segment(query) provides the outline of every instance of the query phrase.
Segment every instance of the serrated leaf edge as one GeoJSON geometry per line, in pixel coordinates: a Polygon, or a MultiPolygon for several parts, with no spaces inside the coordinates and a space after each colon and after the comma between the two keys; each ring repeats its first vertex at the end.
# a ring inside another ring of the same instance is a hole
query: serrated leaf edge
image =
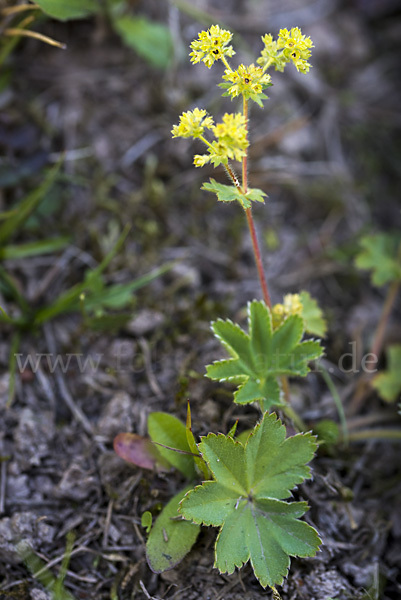
{"type": "Polygon", "coordinates": [[[238,324],[234,322],[230,319],[223,319],[219,318],[211,323],[211,329],[214,335],[226,349],[233,359],[240,359],[240,357],[230,345],[223,339],[221,335],[217,333],[214,329],[214,325],[217,323],[229,323],[235,327],[249,343],[249,336],[238,324]]]}

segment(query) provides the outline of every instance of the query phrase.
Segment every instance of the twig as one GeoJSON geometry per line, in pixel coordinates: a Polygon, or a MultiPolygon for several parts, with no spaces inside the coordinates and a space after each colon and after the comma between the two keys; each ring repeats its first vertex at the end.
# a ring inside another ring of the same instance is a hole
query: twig
{"type": "Polygon", "coordinates": [[[142,581],[141,579],[139,582],[139,583],[142,590],[148,600],[160,600],[160,599],[150,595],[142,581]]]}
{"type": "Polygon", "coordinates": [[[377,361],[381,352],[387,323],[395,301],[401,284],[401,281],[395,281],[390,285],[383,307],[382,311],[374,336],[371,348],[371,352],[377,361]]]}
{"type": "Polygon", "coordinates": [[[145,370],[146,374],[150,387],[157,397],[160,399],[164,398],[164,395],[157,381],[152,369],[151,356],[149,345],[145,338],[141,337],[139,341],[144,358],[145,364],[145,370]]]}
{"type": "MultiPolygon", "coordinates": [[[[93,430],[91,424],[84,413],[75,403],[68,389],[64,379],[61,373],[55,371],[54,373],[58,389],[61,396],[67,406],[75,418],[89,435],[93,436],[93,430]]],[[[44,331],[47,344],[49,349],[53,354],[57,354],[56,349],[57,351],[54,335],[50,323],[46,323],[44,326],[44,331]]]]}
{"type": "Polygon", "coordinates": [[[41,7],[37,4],[30,4],[24,3],[26,4],[21,4],[14,6],[2,8],[0,11],[1,14],[5,16],[13,15],[22,12],[29,10],[41,9],[39,8],[41,7]]]}
{"type": "Polygon", "coordinates": [[[3,35],[11,37],[17,36],[17,37],[21,36],[33,38],[59,48],[61,49],[65,49],[67,48],[66,44],[57,41],[49,37],[34,31],[22,29],[23,28],[8,28],[3,31],[3,35]]]}
{"type": "Polygon", "coordinates": [[[110,527],[112,513],[113,511],[114,501],[110,499],[109,505],[108,503],[106,518],[102,542],[102,546],[103,548],[107,547],[108,543],[108,539],[110,527]]]}

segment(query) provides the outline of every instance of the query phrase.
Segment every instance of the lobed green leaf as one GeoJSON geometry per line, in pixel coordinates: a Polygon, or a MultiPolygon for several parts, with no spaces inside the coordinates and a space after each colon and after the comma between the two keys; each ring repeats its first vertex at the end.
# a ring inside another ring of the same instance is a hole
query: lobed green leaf
{"type": "Polygon", "coordinates": [[[300,315],[291,315],[284,320],[279,327],[273,330],[271,312],[264,302],[256,300],[248,304],[248,322],[249,334],[245,333],[240,327],[229,320],[224,321],[220,319],[212,324],[212,330],[232,357],[231,359],[218,361],[206,367],[206,375],[212,379],[222,381],[226,380],[240,385],[234,396],[234,402],[242,404],[260,400],[264,410],[269,410],[272,406],[281,404],[280,391],[277,379],[283,375],[296,376],[306,376],[309,371],[308,363],[320,357],[323,352],[319,342],[312,340],[301,342],[304,331],[304,322],[300,315]]]}
{"type": "Polygon", "coordinates": [[[322,338],[325,336],[327,329],[327,323],[324,318],[323,313],[316,300],[306,291],[303,291],[299,294],[302,305],[302,317],[304,320],[306,332],[322,338]]]}
{"type": "Polygon", "coordinates": [[[204,438],[198,446],[201,453],[213,475],[214,481],[208,481],[188,492],[180,504],[180,513],[186,518],[198,523],[220,527],[215,549],[215,566],[222,572],[231,573],[249,560],[256,576],[263,587],[280,584],[287,573],[290,563],[290,556],[312,556],[317,552],[320,542],[317,532],[309,525],[297,520],[309,509],[305,502],[288,503],[281,500],[290,496],[290,489],[310,476],[310,470],[306,463],[311,460],[316,449],[316,439],[310,434],[301,434],[285,439],[286,429],[275,415],[266,413],[244,444],[227,436],[210,434],[204,438]]]}
{"type": "Polygon", "coordinates": [[[358,268],[363,269],[370,270],[372,283],[376,286],[381,286],[394,281],[401,281],[401,238],[400,234],[379,233],[377,234],[364,236],[360,241],[361,250],[355,259],[355,263],[358,268]]]}
{"type": "Polygon", "coordinates": [[[373,381],[373,385],[379,394],[381,398],[388,402],[395,402],[401,393],[401,371],[400,367],[401,363],[401,344],[390,346],[387,352],[388,365],[385,371],[376,375],[373,381]]]}
{"type": "Polygon", "coordinates": [[[245,194],[234,185],[227,185],[218,183],[215,179],[211,178],[210,181],[203,184],[201,189],[205,190],[216,194],[219,201],[226,202],[238,201],[244,209],[250,209],[252,201],[263,202],[266,195],[261,189],[249,189],[245,194]]]}

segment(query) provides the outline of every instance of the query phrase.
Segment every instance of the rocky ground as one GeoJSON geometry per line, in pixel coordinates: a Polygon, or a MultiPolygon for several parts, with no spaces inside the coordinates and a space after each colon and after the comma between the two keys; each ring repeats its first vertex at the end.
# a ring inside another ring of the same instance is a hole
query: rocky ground
{"type": "MultiPolygon", "coordinates": [[[[213,569],[214,531],[205,528],[190,555],[175,569],[156,576],[146,565],[141,514],[149,509],[154,515],[184,482],[177,473],[157,474],[128,465],[112,452],[113,437],[123,430],[145,435],[148,412],[160,409],[185,420],[186,402],[190,399],[195,435],[228,431],[238,417],[240,430],[254,426],[257,409],[233,405],[231,388],[203,378],[205,365],[220,357],[221,349],[209,330],[210,321],[222,316],[244,324],[246,302],[261,295],[250,240],[241,208],[219,204],[199,187],[211,175],[224,182],[224,172],[193,168],[191,141],[171,139],[170,130],[181,112],[198,105],[217,115],[233,108],[216,87],[222,72],[189,63],[186,48],[204,26],[188,13],[188,4],[235,32],[240,60],[251,62],[261,49],[260,35],[297,24],[315,42],[312,71],[305,77],[290,69],[276,74],[264,112],[255,106],[251,115],[250,185],[268,192],[268,202],[253,209],[273,301],[280,302],[284,293],[306,289],[318,299],[328,320],[324,365],[329,370],[346,413],[350,432],[401,425],[396,406],[385,404],[370,387],[361,396],[362,364],[381,312],[386,290],[372,287],[368,274],[357,270],[353,262],[361,232],[395,230],[401,226],[397,186],[401,162],[399,88],[401,14],[395,3],[274,0],[167,3],[132,1],[132,11],[168,24],[174,35],[175,60],[167,70],[156,70],[123,44],[102,18],[62,23],[43,21],[39,30],[68,44],[65,52],[28,39],[20,43],[7,60],[1,81],[0,113],[0,210],[5,212],[39,185],[47,169],[65,153],[62,174],[13,243],[39,240],[54,234],[70,238],[61,251],[15,258],[2,257],[2,265],[31,309],[49,305],[104,259],[128,223],[131,227],[125,242],[104,272],[107,285],[125,283],[163,266],[169,269],[133,294],[119,323],[78,309],[15,334],[15,328],[1,323],[0,361],[0,599],[53,598],[38,570],[47,563],[57,577],[70,531],[75,535],[64,586],[75,599],[256,600],[270,595],[259,586],[249,565],[228,577],[213,569]],[[21,540],[32,546],[31,568],[21,559],[21,540]],[[14,378],[9,354],[17,354],[14,378]],[[16,384],[11,404],[9,389],[16,384]]],[[[295,560],[280,593],[283,600],[395,600],[401,597],[400,443],[375,438],[321,448],[313,463],[313,478],[295,493],[311,505],[307,518],[323,537],[322,551],[313,559],[295,560]]],[[[336,403],[318,369],[305,379],[291,382],[292,403],[311,429],[324,418],[340,421],[336,403]]],[[[401,341],[400,309],[394,308],[383,345],[401,341]]],[[[1,305],[8,314],[18,314],[18,305],[0,285],[1,305]]]]}

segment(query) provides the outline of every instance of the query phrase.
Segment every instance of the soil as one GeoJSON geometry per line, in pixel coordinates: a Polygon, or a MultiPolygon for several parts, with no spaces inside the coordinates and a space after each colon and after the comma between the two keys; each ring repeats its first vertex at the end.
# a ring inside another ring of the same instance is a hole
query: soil
{"type": "MultiPolygon", "coordinates": [[[[3,258],[3,266],[31,309],[48,306],[106,257],[127,225],[131,228],[123,245],[104,272],[107,285],[127,283],[161,266],[169,269],[133,294],[123,311],[108,309],[97,315],[76,310],[20,332],[3,323],[0,350],[0,599],[60,599],[37,571],[47,563],[56,577],[72,531],[75,537],[63,587],[76,599],[255,600],[272,596],[260,587],[249,565],[229,576],[213,568],[214,529],[204,529],[192,551],[177,568],[159,575],[152,573],[145,560],[145,535],[140,516],[148,509],[155,515],[185,482],[176,472],[159,474],[127,464],[113,452],[113,438],[124,431],[146,435],[147,414],[163,410],[184,420],[189,398],[195,435],[228,431],[238,418],[239,432],[253,426],[259,415],[257,407],[232,404],[232,387],[205,379],[205,365],[221,357],[221,348],[210,332],[209,322],[221,316],[246,325],[244,306],[261,295],[246,221],[240,206],[222,205],[199,187],[211,176],[224,183],[224,172],[193,168],[192,157],[199,149],[189,140],[172,140],[170,130],[181,112],[197,105],[218,116],[237,107],[216,88],[222,69],[189,64],[187,46],[204,26],[172,3],[129,1],[132,11],[167,24],[174,34],[174,63],[166,70],[155,69],[126,46],[102,17],[60,24],[48,19],[35,27],[68,45],[65,52],[31,39],[23,39],[4,64],[0,95],[1,211],[8,211],[42,182],[47,168],[63,157],[62,175],[12,243],[35,241],[54,236],[69,236],[63,250],[20,258],[3,258]],[[22,560],[21,541],[31,546],[30,559],[22,560]],[[126,317],[112,323],[104,314],[122,314],[126,317]],[[10,405],[10,384],[16,385],[10,405]]],[[[236,33],[238,60],[251,62],[261,49],[260,35],[297,24],[314,40],[313,67],[306,77],[289,68],[283,73],[275,73],[264,112],[255,105],[251,114],[250,185],[265,190],[269,200],[253,210],[273,302],[280,302],[284,294],[306,288],[318,300],[329,322],[323,365],[331,375],[346,414],[350,433],[401,425],[397,404],[384,404],[371,387],[362,366],[382,310],[386,289],[373,287],[366,272],[358,271],[353,262],[361,232],[399,229],[400,215],[397,187],[400,173],[400,51],[401,14],[395,1],[316,2],[224,0],[200,0],[191,4],[236,33]]],[[[314,477],[295,492],[295,498],[307,500],[311,507],[305,519],[317,528],[324,544],[315,559],[293,559],[288,577],[279,591],[283,600],[401,599],[401,495],[400,444],[375,437],[345,444],[322,445],[312,464],[314,477]]],[[[325,418],[340,422],[335,400],[318,369],[305,379],[291,381],[291,403],[311,429],[325,418]]],[[[399,305],[389,317],[379,368],[385,368],[385,348],[401,340],[399,305]]],[[[0,304],[9,315],[17,315],[20,308],[1,285],[0,304]]],[[[278,411],[292,433],[293,424],[278,411]]]]}

